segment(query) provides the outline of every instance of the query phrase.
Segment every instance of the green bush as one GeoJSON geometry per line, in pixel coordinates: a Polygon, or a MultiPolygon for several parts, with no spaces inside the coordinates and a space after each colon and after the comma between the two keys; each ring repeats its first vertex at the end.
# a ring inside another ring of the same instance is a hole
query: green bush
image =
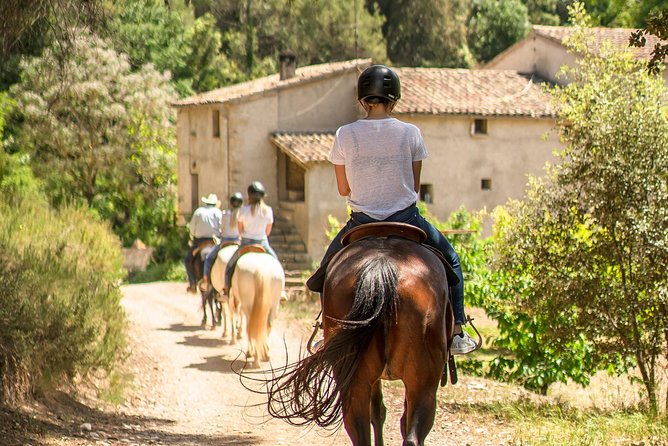
{"type": "Polygon", "coordinates": [[[0,401],[7,403],[16,402],[30,392],[57,386],[77,376],[84,376],[94,369],[112,370],[125,345],[125,330],[124,313],[120,304],[119,284],[123,275],[119,240],[111,232],[109,226],[92,217],[88,210],[64,207],[57,211],[52,210],[38,195],[25,195],[23,199],[0,194],[0,401]]]}

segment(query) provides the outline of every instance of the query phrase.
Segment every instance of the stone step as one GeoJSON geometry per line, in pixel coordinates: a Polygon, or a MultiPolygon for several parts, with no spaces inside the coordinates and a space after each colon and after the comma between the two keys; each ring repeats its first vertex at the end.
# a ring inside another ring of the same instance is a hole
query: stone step
{"type": "Polygon", "coordinates": [[[273,230],[269,237],[270,243],[280,243],[284,242],[291,243],[302,243],[301,236],[297,233],[279,233],[275,234],[274,234],[273,230]]]}
{"type": "Polygon", "coordinates": [[[280,255],[282,253],[306,252],[306,249],[304,244],[300,242],[299,243],[295,243],[275,242],[270,239],[270,244],[275,251],[280,255]]]}

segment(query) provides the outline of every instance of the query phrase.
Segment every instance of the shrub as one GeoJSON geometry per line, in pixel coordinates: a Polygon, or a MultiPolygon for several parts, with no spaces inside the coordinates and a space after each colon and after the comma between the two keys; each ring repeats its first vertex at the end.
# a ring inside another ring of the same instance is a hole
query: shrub
{"type": "Polygon", "coordinates": [[[54,212],[38,195],[9,198],[0,193],[0,401],[7,403],[17,402],[29,392],[56,386],[80,375],[84,376],[94,369],[112,370],[124,347],[124,315],[120,302],[119,284],[123,274],[119,240],[112,234],[109,226],[92,217],[89,210],[66,207],[54,212]]]}

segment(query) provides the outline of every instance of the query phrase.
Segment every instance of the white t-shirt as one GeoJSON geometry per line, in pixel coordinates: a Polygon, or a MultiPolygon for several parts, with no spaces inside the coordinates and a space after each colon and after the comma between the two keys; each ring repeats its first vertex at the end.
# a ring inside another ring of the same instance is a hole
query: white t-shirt
{"type": "Polygon", "coordinates": [[[414,181],[412,163],[427,158],[427,151],[419,129],[414,125],[392,118],[374,120],[362,119],[338,128],[329,159],[334,165],[344,165],[347,178],[351,191],[347,198],[348,203],[353,211],[362,212],[375,219],[382,220],[417,201],[417,194],[414,189],[414,181]]]}
{"type": "Polygon", "coordinates": [[[243,225],[244,232],[241,234],[242,238],[247,238],[255,240],[261,240],[266,238],[266,226],[273,223],[273,211],[271,207],[265,204],[264,206],[256,206],[256,211],[254,216],[252,213],[252,205],[244,205],[240,210],[238,219],[243,225]]]}
{"type": "Polygon", "coordinates": [[[239,238],[238,221],[238,216],[239,212],[237,212],[236,219],[232,209],[226,209],[222,211],[222,215],[220,223],[220,229],[221,237],[226,238],[239,238]]]}
{"type": "Polygon", "coordinates": [[[220,221],[223,212],[218,208],[214,206],[203,206],[196,209],[192,216],[190,223],[188,225],[190,231],[194,238],[212,238],[214,235],[219,236],[220,221]]]}

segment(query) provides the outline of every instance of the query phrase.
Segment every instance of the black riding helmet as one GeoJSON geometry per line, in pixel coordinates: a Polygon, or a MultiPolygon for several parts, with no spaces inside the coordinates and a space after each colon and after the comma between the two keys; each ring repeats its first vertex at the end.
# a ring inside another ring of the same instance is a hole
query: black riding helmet
{"type": "Polygon", "coordinates": [[[247,190],[249,197],[256,198],[254,199],[259,199],[265,196],[265,189],[261,182],[257,181],[253,181],[248,187],[248,190],[247,190]]]}
{"type": "Polygon", "coordinates": [[[230,196],[229,201],[232,207],[236,208],[237,207],[241,206],[243,203],[243,197],[242,193],[238,192],[236,192],[230,196]]]}
{"type": "Polygon", "coordinates": [[[381,98],[391,102],[399,101],[401,94],[401,90],[399,77],[393,70],[383,65],[372,65],[363,71],[358,79],[358,101],[366,100],[373,102],[372,98],[381,98]]]}

